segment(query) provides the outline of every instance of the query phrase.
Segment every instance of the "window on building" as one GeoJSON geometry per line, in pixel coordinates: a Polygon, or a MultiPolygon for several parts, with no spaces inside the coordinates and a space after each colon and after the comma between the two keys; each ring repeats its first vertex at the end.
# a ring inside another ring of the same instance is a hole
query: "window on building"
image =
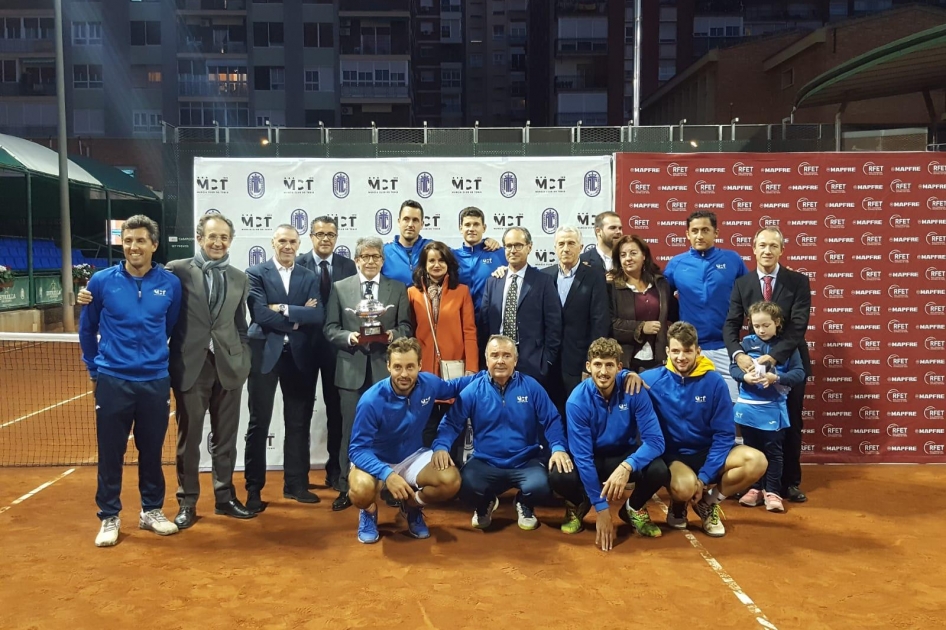
{"type": "Polygon", "coordinates": [[[634,39],[635,25],[625,25],[625,43],[632,44],[634,43],[634,39]]]}
{"type": "Polygon", "coordinates": [[[483,54],[479,53],[474,53],[469,56],[469,64],[471,68],[482,68],[484,64],[484,59],[483,54]]]}
{"type": "Polygon", "coordinates": [[[434,32],[434,24],[431,22],[420,22],[420,33],[425,36],[432,36],[434,32]]]}
{"type": "Polygon", "coordinates": [[[284,45],[284,26],[282,22],[254,22],[254,46],[259,47],[280,47],[284,45]]]}
{"type": "Polygon", "coordinates": [[[790,87],[794,85],[794,68],[790,68],[781,72],[781,89],[785,89],[790,87]]]}
{"type": "Polygon", "coordinates": [[[104,111],[99,109],[75,109],[73,112],[73,132],[77,135],[97,135],[104,134],[104,111]]]}
{"type": "Polygon", "coordinates": [[[147,74],[147,80],[149,84],[160,84],[162,81],[162,71],[158,69],[159,70],[149,70],[147,74]]]}
{"type": "Polygon", "coordinates": [[[304,77],[304,90],[310,92],[316,92],[320,91],[320,74],[319,70],[305,70],[304,77]]]}
{"type": "Polygon", "coordinates": [[[441,87],[459,88],[462,87],[462,74],[460,69],[441,69],[441,87]]]}
{"type": "Polygon", "coordinates": [[[659,60],[658,65],[658,80],[663,81],[671,79],[676,73],[676,60],[659,60]]]}
{"type": "Polygon", "coordinates": [[[79,89],[94,89],[103,87],[102,69],[102,65],[98,64],[77,64],[73,66],[74,84],[74,88],[79,89]]]}
{"type": "Polygon", "coordinates": [[[318,127],[320,122],[327,127],[333,127],[336,123],[336,114],[334,110],[328,109],[307,109],[304,113],[304,123],[305,127],[318,127]]]}
{"type": "Polygon", "coordinates": [[[162,115],[160,110],[133,110],[133,132],[138,133],[148,133],[161,132],[162,124],[162,115]]]}
{"type": "Polygon", "coordinates": [[[421,83],[434,83],[436,79],[435,71],[431,70],[423,70],[420,74],[420,79],[421,83]]]}
{"type": "Polygon", "coordinates": [[[672,43],[676,42],[676,35],[677,27],[676,23],[660,23],[659,26],[658,38],[660,43],[672,43]]]}
{"type": "Polygon", "coordinates": [[[248,104],[244,102],[212,102],[189,101],[181,103],[179,107],[180,122],[181,126],[214,126],[215,122],[218,126],[249,127],[249,115],[248,104]]]}
{"type": "Polygon", "coordinates": [[[148,46],[161,44],[161,25],[160,21],[131,21],[130,25],[131,41],[131,46],[148,46]]]}
{"type": "Polygon", "coordinates": [[[742,35],[740,26],[725,26],[725,33],[726,37],[738,37],[742,35]]]}
{"type": "Polygon", "coordinates": [[[284,67],[268,66],[257,66],[255,69],[255,89],[264,90],[285,90],[285,71],[284,67]]]}
{"type": "Polygon", "coordinates": [[[510,67],[511,71],[518,72],[526,70],[526,56],[524,52],[514,52],[510,54],[510,67]]]}
{"type": "Polygon", "coordinates": [[[7,83],[15,83],[19,81],[19,77],[17,71],[17,64],[16,60],[9,59],[11,60],[4,60],[0,61],[0,82],[7,83]]]}
{"type": "Polygon", "coordinates": [[[317,48],[332,48],[334,45],[334,36],[332,23],[322,22],[308,22],[304,24],[304,47],[317,48]]]}
{"type": "Polygon", "coordinates": [[[102,45],[102,26],[101,22],[72,21],[72,41],[73,45],[102,45]]]}
{"type": "Polygon", "coordinates": [[[493,40],[503,40],[505,37],[505,26],[501,24],[493,25],[493,40]]]}
{"type": "Polygon", "coordinates": [[[434,47],[427,45],[429,46],[420,46],[420,57],[427,59],[434,57],[434,47]]]}
{"type": "Polygon", "coordinates": [[[276,127],[285,126],[285,110],[256,110],[255,122],[257,127],[265,127],[269,126],[276,127]]]}
{"type": "Polygon", "coordinates": [[[492,56],[492,66],[501,66],[505,65],[506,56],[504,52],[494,52],[492,56]]]}
{"type": "Polygon", "coordinates": [[[454,95],[446,94],[441,96],[441,112],[444,114],[458,114],[462,113],[461,98],[459,95],[454,95]]]}

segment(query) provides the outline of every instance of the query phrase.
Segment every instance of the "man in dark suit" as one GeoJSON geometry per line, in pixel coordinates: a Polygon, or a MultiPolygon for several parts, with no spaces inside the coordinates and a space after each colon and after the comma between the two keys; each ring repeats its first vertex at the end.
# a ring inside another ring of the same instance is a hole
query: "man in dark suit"
{"type": "Polygon", "coordinates": [[[332,506],[333,511],[340,511],[350,507],[348,475],[350,466],[349,447],[356,406],[362,394],[370,387],[387,376],[387,344],[395,339],[412,335],[411,314],[405,284],[380,275],[384,259],[384,244],[378,237],[364,237],[357,241],[355,261],[358,271],[357,275],[339,281],[333,285],[326,310],[324,337],[337,349],[335,383],[339,391],[342,419],[341,445],[338,454],[340,473],[337,486],[339,493],[332,506]],[[378,318],[387,336],[387,343],[361,343],[359,339],[363,320],[353,312],[358,303],[367,297],[373,297],[389,308],[378,318]]]}
{"type": "Polygon", "coordinates": [[[559,357],[550,374],[549,392],[561,416],[565,420],[565,403],[572,392],[582,380],[585,370],[588,348],[593,340],[609,336],[610,323],[606,281],[604,275],[585,263],[579,263],[582,241],[580,232],[573,226],[562,226],[555,232],[554,245],[558,265],[545,268],[541,272],[550,276],[555,284],[562,309],[562,342],[559,357]]]}
{"type": "Polygon", "coordinates": [[[297,230],[289,225],[279,225],[272,240],[275,257],[246,270],[250,287],[248,303],[252,322],[248,332],[252,354],[252,362],[248,385],[250,419],[246,436],[245,475],[248,494],[247,507],[255,512],[262,512],[267,504],[261,500],[261,491],[265,484],[267,444],[277,382],[282,390],[285,424],[283,497],[306,503],[317,503],[320,499],[308,490],[310,426],[314,402],[315,379],[311,337],[324,320],[324,307],[319,300],[319,280],[313,272],[294,262],[301,241],[297,230]]]}
{"type": "Polygon", "coordinates": [[[613,246],[622,236],[622,223],[619,215],[612,211],[605,211],[595,216],[594,229],[596,240],[596,247],[582,253],[580,257],[581,262],[585,263],[602,272],[609,272],[613,266],[612,257],[613,246]]]}
{"type": "MultiPolygon", "coordinates": [[[[737,279],[731,294],[730,305],[723,332],[726,347],[733,361],[746,372],[753,370],[753,361],[740,348],[740,332],[751,305],[762,300],[775,302],[783,311],[784,321],[779,343],[772,349],[771,354],[760,357],[759,361],[774,364],[784,363],[797,348],[807,376],[811,376],[811,363],[805,336],[809,320],[811,303],[810,284],[807,276],[781,267],[778,261],[784,250],[784,237],[778,228],[764,228],[756,233],[753,243],[754,252],[757,262],[757,273],[744,275],[737,279]]],[[[783,445],[784,457],[782,481],[783,489],[782,497],[794,502],[803,503],[808,499],[799,488],[801,481],[800,463],[803,421],[802,414],[806,382],[792,388],[788,396],[787,403],[790,424],[783,445]]]]}
{"type": "MultiPolygon", "coordinates": [[[[325,337],[322,327],[317,327],[312,336],[316,382],[321,372],[321,389],[327,417],[327,442],[326,485],[339,491],[338,480],[340,475],[339,456],[341,445],[342,420],[339,393],[335,385],[336,352],[334,347],[325,337]]],[[[313,219],[309,234],[313,247],[311,251],[296,258],[296,263],[312,271],[318,277],[320,301],[325,306],[328,302],[329,295],[333,283],[357,274],[356,264],[348,258],[334,253],[338,232],[336,218],[329,216],[321,216],[313,219]]]]}
{"type": "Polygon", "coordinates": [[[243,272],[229,265],[229,250],[234,233],[232,221],[220,214],[208,214],[201,217],[196,227],[196,240],[199,248],[194,258],[171,261],[165,267],[177,276],[182,285],[182,311],[170,340],[170,375],[177,408],[178,436],[176,464],[179,487],[177,493],[180,509],[174,521],[180,529],[187,529],[197,521],[196,506],[200,490],[199,473],[200,443],[202,439],[205,414],[210,409],[212,470],[216,513],[242,519],[256,517],[235,496],[232,478],[237,456],[237,437],[243,388],[250,371],[251,355],[247,336],[246,301],[248,293],[248,280],[243,272]]]}
{"type": "Polygon", "coordinates": [[[532,244],[531,234],[526,228],[508,228],[502,237],[508,264],[507,272],[502,278],[490,277],[487,281],[482,303],[477,316],[477,325],[481,348],[486,346],[486,341],[491,335],[502,334],[514,340],[518,347],[518,370],[538,380],[543,386],[547,386],[549,373],[559,354],[562,341],[562,307],[553,278],[527,263],[532,244]]]}

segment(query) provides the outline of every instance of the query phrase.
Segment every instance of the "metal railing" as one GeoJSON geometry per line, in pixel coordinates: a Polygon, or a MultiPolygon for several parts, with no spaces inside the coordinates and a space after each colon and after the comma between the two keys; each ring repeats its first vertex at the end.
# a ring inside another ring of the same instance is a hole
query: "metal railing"
{"type": "Polygon", "coordinates": [[[561,75],[555,77],[555,88],[558,90],[607,90],[607,80],[600,80],[593,77],[582,75],[561,75]]]}
{"type": "Polygon", "coordinates": [[[341,85],[341,98],[375,98],[379,99],[402,98],[409,98],[408,86],[370,85],[341,85]]]}
{"type": "Polygon", "coordinates": [[[607,38],[560,38],[556,40],[556,47],[557,53],[564,55],[575,54],[581,55],[594,54],[607,54],[608,42],[607,38]]]}
{"type": "Polygon", "coordinates": [[[0,83],[0,96],[56,96],[56,85],[51,83],[0,83]]]}
{"type": "Polygon", "coordinates": [[[245,82],[236,82],[226,81],[226,82],[203,80],[178,80],[179,96],[238,97],[248,97],[248,84],[245,82]]]}
{"type": "Polygon", "coordinates": [[[4,38],[0,40],[0,53],[54,53],[54,40],[50,39],[8,39],[4,38]]]}
{"type": "Polygon", "coordinates": [[[184,53],[188,52],[218,54],[243,54],[247,53],[247,46],[246,42],[216,42],[209,40],[202,40],[188,39],[179,42],[178,52],[184,53]]]}
{"type": "Polygon", "coordinates": [[[247,0],[176,0],[176,6],[178,10],[195,11],[246,11],[247,0]]]}

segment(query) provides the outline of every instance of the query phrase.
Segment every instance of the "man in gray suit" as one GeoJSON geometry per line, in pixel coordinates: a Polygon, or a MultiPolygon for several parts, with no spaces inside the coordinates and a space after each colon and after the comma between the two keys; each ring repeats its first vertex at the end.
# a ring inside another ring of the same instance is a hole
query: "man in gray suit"
{"type": "Polygon", "coordinates": [[[205,415],[209,407],[211,419],[211,450],[216,513],[242,519],[256,517],[235,496],[232,478],[237,455],[236,446],[243,386],[249,374],[251,358],[247,337],[246,303],[248,284],[246,274],[230,265],[228,252],[233,236],[233,223],[220,213],[201,216],[196,229],[196,238],[199,249],[194,258],[171,261],[165,267],[179,278],[182,288],[181,315],[170,339],[170,372],[178,423],[178,439],[176,463],[178,482],[177,498],[181,508],[174,520],[180,529],[190,528],[196,520],[196,505],[200,489],[198,468],[205,415]]]}
{"type": "Polygon", "coordinates": [[[364,237],[357,241],[355,261],[358,271],[357,275],[336,282],[332,287],[326,309],[324,333],[326,338],[337,350],[335,383],[339,390],[343,425],[339,456],[340,474],[338,482],[339,495],[333,503],[332,509],[337,512],[353,505],[348,497],[349,445],[356,406],[362,394],[375,383],[384,379],[387,374],[386,344],[377,342],[366,345],[358,341],[362,320],[352,312],[360,301],[367,296],[375,297],[384,305],[394,305],[378,318],[387,334],[388,343],[398,338],[412,336],[411,314],[405,285],[379,274],[384,261],[384,243],[378,237],[364,237]]]}
{"type": "MultiPolygon", "coordinates": [[[[246,305],[248,282],[245,274],[229,265],[229,250],[234,234],[233,223],[221,214],[215,213],[202,216],[196,227],[196,239],[199,249],[194,258],[171,261],[165,267],[180,280],[182,290],[181,313],[170,338],[169,372],[176,403],[178,434],[176,464],[178,483],[177,497],[180,507],[174,522],[181,530],[191,527],[197,521],[196,506],[200,491],[199,476],[200,447],[205,416],[209,408],[211,417],[211,451],[216,513],[242,519],[256,517],[236,497],[232,481],[237,454],[236,444],[243,386],[250,372],[251,358],[247,337],[246,305]]],[[[81,304],[89,304],[93,294],[83,289],[76,299],[81,304]]]]}

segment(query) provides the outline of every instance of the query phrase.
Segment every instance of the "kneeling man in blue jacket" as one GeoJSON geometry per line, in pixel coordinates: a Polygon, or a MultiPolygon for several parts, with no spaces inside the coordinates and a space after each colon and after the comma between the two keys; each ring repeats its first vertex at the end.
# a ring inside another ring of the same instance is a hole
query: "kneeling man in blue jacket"
{"type": "Polygon", "coordinates": [[[472,427],[474,452],[462,469],[461,498],[474,507],[472,527],[485,530],[491,524],[492,514],[499,504],[498,495],[513,487],[519,490],[515,500],[519,528],[532,531],[538,527],[538,521],[534,514],[534,506],[552,497],[547,471],[555,468],[567,474],[574,469],[567,451],[561,417],[544,389],[534,378],[516,371],[518,352],[514,340],[502,335],[492,335],[486,345],[487,374],[481,374],[461,392],[457,401],[442,421],[432,447],[434,451],[433,463],[439,470],[450,470],[453,464],[448,452],[469,417],[472,427]],[[543,435],[551,451],[547,467],[544,460],[542,441],[543,435]]]}
{"type": "Polygon", "coordinates": [[[390,376],[373,385],[362,396],[357,404],[349,448],[349,457],[352,467],[349,473],[349,498],[360,510],[358,540],[366,545],[379,540],[377,498],[383,486],[401,503],[399,516],[405,518],[410,536],[423,539],[430,536],[423,514],[423,506],[446,501],[454,497],[460,488],[460,476],[456,468],[435,467],[431,464],[432,450],[423,447],[423,432],[436,400],[454,399],[461,389],[478,377],[468,376],[446,382],[432,373],[420,372],[421,348],[416,338],[402,337],[393,341],[387,348],[387,366],[390,376]]]}
{"type": "Polygon", "coordinates": [[[727,496],[746,490],[766,472],[767,460],[761,452],[743,445],[734,446],[735,428],[732,400],[728,388],[711,360],[702,355],[695,327],[683,321],[672,324],[668,331],[667,365],[646,371],[640,375],[648,388],[659,421],[664,432],[666,447],[663,457],[671,473],[670,487],[671,506],[667,516],[667,524],[674,529],[687,529],[687,502],[693,501],[706,535],[717,537],[725,535],[719,504],[727,496]]]}

